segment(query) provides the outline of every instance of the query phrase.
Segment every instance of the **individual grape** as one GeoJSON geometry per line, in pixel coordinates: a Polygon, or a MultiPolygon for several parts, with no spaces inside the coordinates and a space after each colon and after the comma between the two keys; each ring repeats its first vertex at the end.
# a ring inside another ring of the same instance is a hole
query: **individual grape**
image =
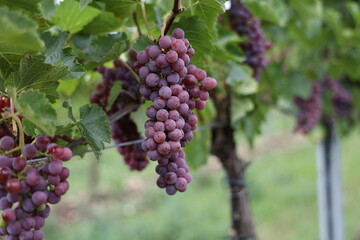
{"type": "Polygon", "coordinates": [[[137,60],[140,64],[144,64],[148,62],[149,57],[146,51],[142,51],[138,53],[137,56],[137,60]]]}
{"type": "Polygon", "coordinates": [[[6,184],[6,191],[10,193],[16,194],[20,192],[21,188],[21,184],[19,180],[20,179],[15,178],[11,178],[13,179],[8,180],[6,184]]]}
{"type": "Polygon", "coordinates": [[[178,59],[178,53],[176,51],[172,50],[171,50],[167,52],[166,55],[166,59],[169,63],[173,63],[177,61],[178,59]]]}
{"type": "Polygon", "coordinates": [[[44,136],[40,136],[36,138],[36,142],[35,144],[37,148],[41,150],[45,150],[50,143],[50,139],[48,137],[44,136]]]}
{"type": "Polygon", "coordinates": [[[33,232],[29,231],[22,231],[19,236],[19,240],[32,240],[33,238],[33,232]]]}
{"type": "Polygon", "coordinates": [[[166,58],[166,55],[164,54],[160,54],[156,59],[155,61],[157,66],[158,67],[162,69],[163,68],[167,67],[169,64],[169,63],[166,58]]]}
{"type": "Polygon", "coordinates": [[[171,46],[171,39],[169,37],[163,36],[161,37],[160,37],[158,42],[160,47],[161,48],[166,50],[170,48],[171,46]]]}
{"type": "Polygon", "coordinates": [[[179,28],[175,28],[172,33],[172,37],[179,39],[183,39],[185,34],[183,30],[179,28]]]}
{"type": "Polygon", "coordinates": [[[35,230],[33,233],[33,240],[42,240],[44,237],[44,233],[43,232],[39,230],[35,230]]]}
{"type": "Polygon", "coordinates": [[[149,106],[146,111],[146,115],[151,119],[155,119],[156,118],[157,110],[153,107],[155,106],[149,106]]]}
{"type": "Polygon", "coordinates": [[[6,195],[7,200],[11,203],[15,203],[20,201],[22,197],[21,192],[16,194],[8,193],[6,195]]]}
{"type": "Polygon", "coordinates": [[[0,159],[0,167],[8,167],[8,168],[12,167],[12,164],[9,158],[5,156],[1,156],[0,159]]]}
{"type": "Polygon", "coordinates": [[[24,211],[30,213],[34,211],[35,210],[35,206],[31,199],[32,198],[28,198],[24,200],[22,204],[22,209],[23,207],[24,211]]]}
{"type": "Polygon", "coordinates": [[[163,176],[159,176],[159,178],[157,180],[157,186],[160,188],[166,188],[167,185],[165,181],[163,176]]]}
{"type": "Polygon", "coordinates": [[[176,123],[175,121],[171,119],[167,119],[165,122],[164,126],[165,126],[166,131],[173,131],[176,127],[176,123]]]}
{"type": "Polygon", "coordinates": [[[7,199],[7,197],[2,197],[0,200],[0,210],[4,210],[12,207],[12,203],[10,203],[7,199]]]}
{"type": "Polygon", "coordinates": [[[0,170],[0,183],[4,183],[9,179],[10,179],[12,175],[12,170],[11,172],[10,168],[6,167],[1,167],[0,170]]]}
{"type": "Polygon", "coordinates": [[[165,142],[166,138],[166,134],[162,131],[159,131],[155,133],[154,138],[155,142],[160,143],[161,143],[165,142]]]}
{"type": "Polygon", "coordinates": [[[66,147],[64,148],[63,149],[63,154],[60,160],[65,161],[67,161],[71,159],[73,155],[72,150],[70,148],[66,147]]]}
{"type": "Polygon", "coordinates": [[[198,110],[202,110],[206,107],[206,103],[205,102],[200,100],[196,100],[195,103],[195,108],[198,110]]]}
{"type": "Polygon", "coordinates": [[[20,234],[21,230],[21,223],[17,221],[13,221],[9,223],[8,223],[6,228],[7,232],[11,235],[16,235],[20,234]]]}
{"type": "Polygon", "coordinates": [[[171,64],[173,69],[177,72],[184,68],[185,67],[185,63],[184,63],[183,59],[179,58],[181,59],[179,59],[175,62],[171,64]]]}
{"type": "Polygon", "coordinates": [[[152,46],[149,48],[149,52],[148,52],[150,57],[154,59],[158,57],[162,52],[160,47],[156,46],[152,46]]]}
{"type": "Polygon", "coordinates": [[[146,84],[150,87],[154,87],[158,85],[159,81],[159,77],[155,74],[154,73],[150,73],[146,78],[146,84]]]}
{"type": "Polygon", "coordinates": [[[4,149],[6,151],[10,151],[13,147],[14,149],[15,143],[15,142],[13,138],[9,136],[5,136],[0,139],[0,148],[4,149]]]}
{"type": "Polygon", "coordinates": [[[166,183],[169,184],[174,184],[176,181],[177,177],[176,173],[172,172],[169,172],[165,174],[164,178],[166,183]]]}
{"type": "Polygon", "coordinates": [[[164,86],[160,88],[159,91],[159,96],[163,98],[163,99],[167,99],[171,97],[172,93],[171,89],[169,87],[165,86],[164,86]]]}
{"type": "Polygon", "coordinates": [[[176,179],[175,186],[178,191],[182,192],[186,191],[187,187],[187,180],[184,178],[182,177],[180,177],[176,179]]]}
{"type": "Polygon", "coordinates": [[[154,125],[154,130],[158,132],[159,131],[164,132],[165,130],[165,126],[164,122],[156,122],[154,125]]]}
{"type": "Polygon", "coordinates": [[[41,229],[44,225],[45,224],[45,220],[44,218],[39,216],[36,216],[34,217],[35,221],[36,225],[35,223],[35,229],[37,230],[41,229]]]}
{"type": "Polygon", "coordinates": [[[37,154],[37,149],[34,145],[30,144],[26,144],[23,149],[22,152],[25,156],[26,158],[30,159],[34,158],[37,154]]]}
{"type": "Polygon", "coordinates": [[[156,119],[159,121],[162,121],[163,122],[167,120],[169,116],[169,115],[168,111],[164,109],[159,109],[161,110],[157,111],[156,115],[156,119]]]}
{"type": "Polygon", "coordinates": [[[12,162],[12,167],[14,171],[19,172],[25,169],[26,165],[26,161],[25,159],[21,157],[19,157],[15,158],[12,162]]]}
{"type": "Polygon", "coordinates": [[[172,109],[177,109],[180,105],[180,101],[178,97],[173,96],[171,97],[167,100],[167,106],[168,108],[174,110],[172,109]]]}
{"type": "Polygon", "coordinates": [[[204,89],[209,91],[210,90],[216,87],[217,83],[215,79],[211,78],[205,78],[201,83],[201,85],[204,89]]]}
{"type": "Polygon", "coordinates": [[[16,214],[15,210],[14,210],[10,208],[6,209],[5,209],[2,214],[2,219],[6,222],[11,222],[16,220],[16,214]]]}
{"type": "Polygon", "coordinates": [[[55,161],[50,162],[48,166],[49,173],[52,175],[59,175],[61,173],[62,167],[62,162],[58,160],[53,160],[55,161]]]}
{"type": "Polygon", "coordinates": [[[177,121],[180,117],[180,115],[178,111],[176,110],[172,110],[170,111],[169,112],[169,119],[171,119],[177,121]]]}
{"type": "Polygon", "coordinates": [[[47,195],[45,193],[41,191],[36,191],[38,192],[33,193],[32,198],[33,203],[38,206],[46,203],[47,199],[47,195]]]}
{"type": "Polygon", "coordinates": [[[193,48],[189,48],[187,51],[187,55],[191,58],[195,55],[195,50],[193,48]]]}
{"type": "Polygon", "coordinates": [[[182,134],[180,130],[178,129],[174,129],[174,130],[168,133],[168,138],[172,141],[178,141],[182,138],[182,134]]]}
{"type": "Polygon", "coordinates": [[[167,78],[167,82],[171,84],[175,84],[179,82],[180,78],[178,73],[172,73],[168,75],[167,78]]]}
{"type": "Polygon", "coordinates": [[[32,217],[25,217],[22,221],[22,226],[25,230],[29,230],[35,227],[36,223],[35,219],[32,217]]]}
{"type": "MultiPolygon", "coordinates": [[[[183,61],[185,66],[187,66],[190,62],[190,57],[186,54],[185,54],[181,56],[181,58],[183,61]]],[[[186,70],[186,74],[187,73],[187,69],[185,67],[184,69],[186,70]]]]}
{"type": "Polygon", "coordinates": [[[174,195],[177,191],[176,187],[173,185],[168,185],[166,188],[166,193],[169,195],[174,195]]]}
{"type": "Polygon", "coordinates": [[[157,150],[160,154],[164,155],[170,153],[171,148],[169,143],[168,142],[164,142],[160,144],[159,144],[157,148],[157,150]]]}
{"type": "Polygon", "coordinates": [[[154,72],[158,72],[160,69],[157,64],[156,61],[156,59],[155,61],[153,60],[152,60],[148,63],[148,67],[150,71],[154,73],[154,72]]]}
{"type": "Polygon", "coordinates": [[[166,105],[166,101],[163,99],[159,97],[155,99],[154,100],[154,104],[153,106],[157,109],[163,109],[166,105]]]}

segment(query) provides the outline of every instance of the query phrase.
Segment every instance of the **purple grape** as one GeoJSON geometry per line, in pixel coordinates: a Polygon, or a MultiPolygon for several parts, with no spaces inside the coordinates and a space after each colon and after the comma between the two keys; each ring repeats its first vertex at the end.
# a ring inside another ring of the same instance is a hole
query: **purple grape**
{"type": "Polygon", "coordinates": [[[0,148],[5,149],[3,150],[8,151],[15,147],[15,142],[13,138],[9,136],[5,136],[0,139],[0,148]]]}
{"type": "Polygon", "coordinates": [[[186,191],[187,187],[187,180],[185,178],[181,177],[177,178],[177,179],[175,183],[175,186],[178,191],[182,192],[186,191]]]}
{"type": "Polygon", "coordinates": [[[32,198],[33,203],[38,206],[41,205],[45,204],[47,201],[47,196],[44,192],[40,191],[36,191],[38,192],[33,193],[32,198]]]}
{"type": "Polygon", "coordinates": [[[37,149],[34,145],[28,144],[26,144],[23,149],[22,152],[26,157],[26,158],[30,159],[34,158],[37,154],[37,149]]]}
{"type": "Polygon", "coordinates": [[[21,223],[17,221],[13,221],[9,223],[6,228],[7,232],[11,235],[16,235],[20,234],[21,230],[21,223]]]}
{"type": "Polygon", "coordinates": [[[161,48],[166,50],[170,48],[171,46],[171,39],[169,37],[163,36],[159,38],[159,45],[161,48]]]}

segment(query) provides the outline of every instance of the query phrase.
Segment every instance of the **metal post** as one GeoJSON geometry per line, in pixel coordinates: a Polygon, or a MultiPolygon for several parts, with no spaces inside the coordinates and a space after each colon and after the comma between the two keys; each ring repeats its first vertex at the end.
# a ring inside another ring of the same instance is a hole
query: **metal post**
{"type": "Polygon", "coordinates": [[[342,211],[342,190],[341,175],[340,152],[339,142],[334,128],[332,122],[328,121],[324,121],[325,136],[323,140],[318,144],[317,151],[318,184],[318,195],[319,215],[320,237],[321,240],[343,240],[344,238],[343,220],[342,211]]]}

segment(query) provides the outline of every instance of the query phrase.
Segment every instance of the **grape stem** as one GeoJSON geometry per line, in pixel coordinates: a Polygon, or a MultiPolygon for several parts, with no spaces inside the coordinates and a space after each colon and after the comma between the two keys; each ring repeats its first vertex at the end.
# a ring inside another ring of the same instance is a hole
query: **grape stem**
{"type": "Polygon", "coordinates": [[[4,155],[8,155],[14,152],[15,152],[19,151],[23,148],[19,146],[15,148],[14,148],[9,151],[5,152],[4,155]]]}
{"type": "Polygon", "coordinates": [[[145,4],[144,2],[140,2],[142,13],[143,19],[145,23],[147,30],[149,38],[152,40],[154,39],[151,33],[147,19],[145,4]]]}
{"type": "Polygon", "coordinates": [[[126,61],[121,61],[123,60],[119,59],[125,66],[133,75],[136,79],[137,81],[137,82],[141,83],[141,81],[138,75],[129,65],[126,61]]]}
{"type": "Polygon", "coordinates": [[[136,11],[134,11],[133,14],[133,19],[135,24],[137,28],[138,34],[141,39],[142,35],[142,34],[138,20],[136,11]]]}
{"type": "Polygon", "coordinates": [[[110,116],[110,123],[113,123],[120,119],[129,113],[134,110],[138,107],[138,104],[132,103],[134,104],[131,104],[125,107],[121,110],[110,116]]]}
{"type": "Polygon", "coordinates": [[[19,141],[19,147],[22,148],[25,146],[25,140],[23,127],[21,122],[19,118],[16,114],[10,113],[11,114],[6,114],[10,117],[11,117],[16,124],[13,125],[17,125],[19,141]]]}
{"type": "Polygon", "coordinates": [[[174,0],[174,4],[172,9],[170,13],[165,17],[164,21],[165,23],[162,28],[162,32],[161,36],[165,36],[169,30],[174,21],[176,16],[185,10],[183,9],[185,8],[180,8],[179,5],[180,1],[178,0],[174,0]]]}

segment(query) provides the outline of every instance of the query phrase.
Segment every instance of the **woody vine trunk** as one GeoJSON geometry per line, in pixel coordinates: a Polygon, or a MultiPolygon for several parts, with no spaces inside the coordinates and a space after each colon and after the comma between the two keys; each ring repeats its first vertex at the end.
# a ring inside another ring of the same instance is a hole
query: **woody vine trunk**
{"type": "Polygon", "coordinates": [[[251,213],[248,192],[245,183],[245,176],[246,162],[241,159],[237,154],[236,149],[236,143],[234,137],[234,130],[231,125],[231,99],[228,95],[223,97],[215,93],[213,94],[215,105],[217,112],[216,121],[223,123],[222,127],[212,129],[212,153],[218,157],[222,164],[222,165],[226,172],[229,186],[231,210],[231,218],[232,224],[230,234],[231,240],[255,240],[257,239],[251,213]]]}

